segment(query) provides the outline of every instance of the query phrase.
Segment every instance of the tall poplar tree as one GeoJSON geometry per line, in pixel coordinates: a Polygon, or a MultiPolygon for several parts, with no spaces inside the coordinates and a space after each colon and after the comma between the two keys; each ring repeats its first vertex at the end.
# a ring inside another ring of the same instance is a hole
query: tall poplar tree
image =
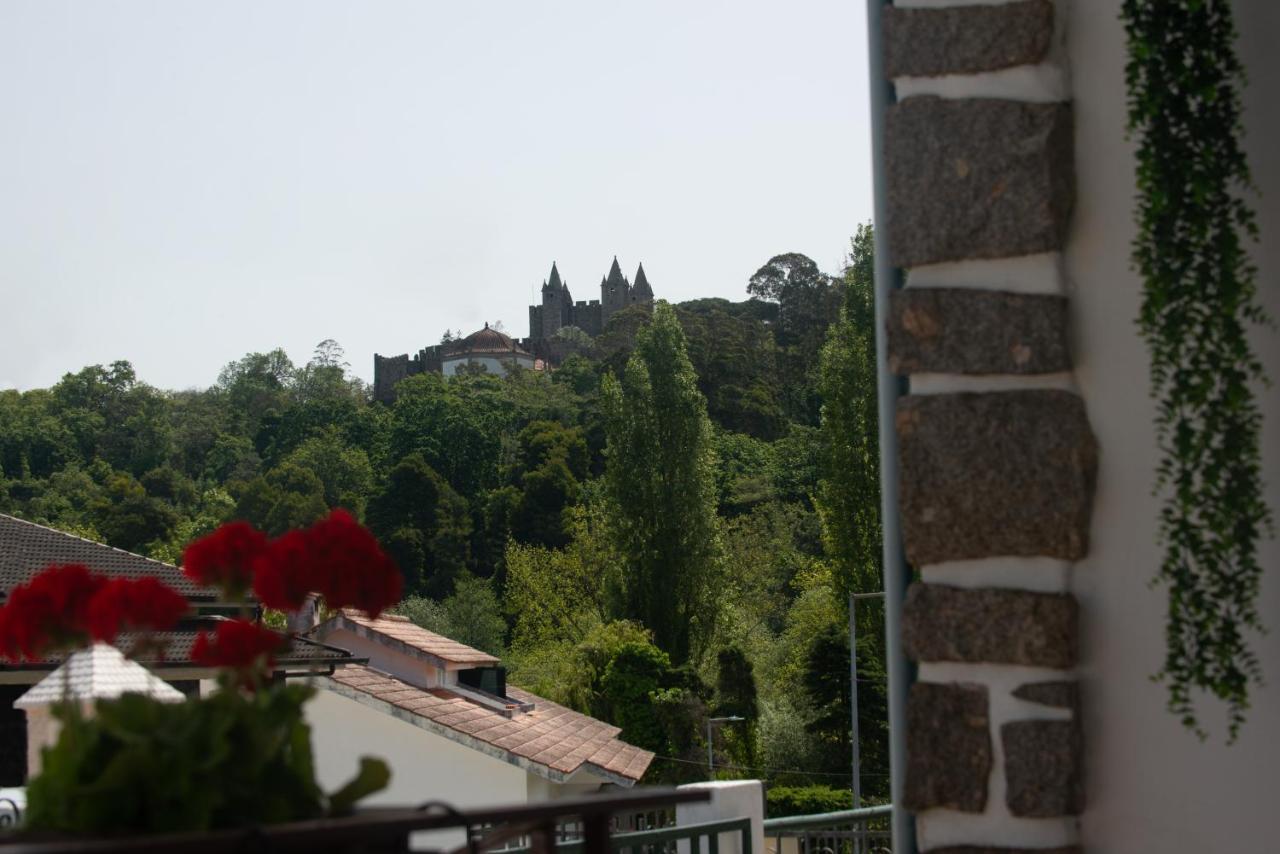
{"type": "Polygon", "coordinates": [[[609,516],[611,536],[624,561],[624,593],[627,616],[639,620],[653,632],[656,644],[677,664],[686,661],[699,640],[710,636],[717,606],[713,590],[719,563],[719,550],[711,427],[705,402],[687,352],[684,334],[672,307],[664,301],[656,303],[652,323],[642,329],[620,379],[606,374],[601,386],[607,445],[606,487],[612,507],[609,516]]]}
{"type": "Polygon", "coordinates": [[[872,226],[863,224],[852,239],[851,252],[844,271],[844,298],[838,321],[832,324],[820,357],[819,388],[822,399],[821,427],[823,444],[822,471],[817,506],[821,517],[827,554],[832,560],[836,584],[843,598],[849,591],[868,592],[880,589],[881,539],[877,395],[874,305],[874,250],[872,226]]]}

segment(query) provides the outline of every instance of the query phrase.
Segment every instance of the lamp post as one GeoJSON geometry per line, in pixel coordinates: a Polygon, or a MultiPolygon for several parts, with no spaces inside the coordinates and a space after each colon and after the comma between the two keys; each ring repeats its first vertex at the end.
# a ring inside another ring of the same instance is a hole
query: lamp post
{"type": "Polygon", "coordinates": [[[708,763],[708,769],[709,779],[713,779],[714,758],[713,745],[713,724],[727,722],[739,722],[746,719],[739,716],[725,716],[723,717],[715,717],[706,719],[707,737],[708,763]]]}

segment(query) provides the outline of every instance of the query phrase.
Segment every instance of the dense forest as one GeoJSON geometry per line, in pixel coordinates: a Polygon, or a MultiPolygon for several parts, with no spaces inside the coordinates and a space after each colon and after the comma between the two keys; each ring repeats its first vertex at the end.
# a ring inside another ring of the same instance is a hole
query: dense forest
{"type": "MultiPolygon", "coordinates": [[[[849,785],[850,734],[848,592],[879,589],[879,522],[870,227],[860,227],[842,271],[829,276],[802,254],[776,255],[746,282],[746,300],[707,299],[627,308],[553,372],[413,376],[399,384],[394,406],[371,402],[368,386],[350,374],[340,345],[327,340],[300,366],[280,350],[249,354],[225,366],[211,389],[170,392],[148,386],[126,361],[69,372],[50,389],[0,392],[0,511],[177,564],[185,544],[231,518],[246,519],[273,535],[311,522],[333,507],[349,508],[373,530],[396,561],[410,593],[398,610],[424,626],[503,656],[512,683],[620,725],[625,739],[657,752],[649,782],[706,779],[706,717],[740,716],[715,730],[716,775],[764,777],[779,791],[805,786],[806,809],[837,807],[849,785]]],[[[874,797],[888,793],[881,612],[873,603],[859,609],[859,697],[864,789],[874,797]]]]}

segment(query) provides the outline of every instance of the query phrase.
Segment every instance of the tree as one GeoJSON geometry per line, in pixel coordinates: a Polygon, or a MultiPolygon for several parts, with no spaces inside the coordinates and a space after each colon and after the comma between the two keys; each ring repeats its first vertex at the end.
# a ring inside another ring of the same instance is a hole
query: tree
{"type": "MultiPolygon", "coordinates": [[[[811,714],[805,729],[827,746],[828,768],[833,771],[846,770],[851,752],[851,713],[849,637],[841,625],[831,624],[813,638],[807,658],[803,686],[811,714]]],[[[863,778],[869,794],[880,796],[887,794],[888,759],[886,674],[878,656],[878,645],[872,637],[858,639],[858,717],[860,736],[860,760],[863,778]]]]}
{"type": "Polygon", "coordinates": [[[513,473],[518,480],[521,492],[509,518],[510,532],[519,542],[538,544],[555,548],[564,547],[570,536],[567,510],[578,502],[581,493],[580,480],[586,476],[589,462],[587,446],[580,429],[567,427],[555,421],[538,420],[529,423],[517,435],[518,451],[513,473]]]}
{"type": "Polygon", "coordinates": [[[262,476],[258,476],[239,486],[234,517],[250,522],[275,537],[289,530],[308,526],[324,516],[328,509],[324,496],[324,485],[314,473],[292,462],[286,462],[262,476]]]}
{"type": "Polygon", "coordinates": [[[568,543],[569,535],[567,511],[576,501],[580,492],[579,484],[563,460],[554,459],[525,474],[522,478],[522,494],[512,514],[510,524],[511,535],[521,542],[560,548],[568,543]]]}
{"type": "Polygon", "coordinates": [[[468,573],[463,573],[454,580],[454,593],[444,600],[443,607],[450,628],[449,638],[497,656],[502,656],[505,645],[504,640],[507,630],[500,603],[489,580],[478,578],[468,573]]]}
{"type": "Polygon", "coordinates": [[[339,343],[332,339],[326,339],[315,346],[312,358],[306,365],[294,372],[292,378],[291,389],[294,399],[301,404],[321,401],[359,403],[365,402],[365,389],[362,383],[348,374],[349,363],[345,361],[345,352],[339,343]]]}
{"type": "Polygon", "coordinates": [[[601,384],[607,445],[606,487],[611,504],[610,530],[625,567],[626,614],[645,623],[654,633],[657,645],[679,663],[687,659],[694,644],[711,635],[716,609],[714,589],[719,553],[711,427],[704,399],[685,349],[685,339],[673,309],[659,300],[650,325],[642,330],[620,381],[609,374],[601,384]]]}
{"type": "Polygon", "coordinates": [[[331,508],[343,506],[358,517],[363,513],[365,502],[372,488],[374,476],[367,454],[361,449],[349,446],[333,427],[318,435],[306,440],[286,458],[286,462],[310,471],[321,481],[325,504],[331,508]]]}
{"type": "Polygon", "coordinates": [[[594,504],[575,508],[571,511],[572,539],[563,550],[509,542],[506,555],[507,581],[504,599],[506,611],[513,621],[512,644],[526,649],[564,643],[576,644],[584,640],[591,630],[608,621],[613,611],[611,599],[616,598],[616,556],[603,530],[605,524],[600,507],[594,504]]]}
{"type": "Polygon", "coordinates": [[[840,301],[840,291],[830,276],[822,273],[811,259],[799,253],[786,253],[772,258],[751,277],[746,290],[755,298],[776,303],[778,307],[775,331],[780,351],[780,370],[786,405],[792,418],[811,424],[816,422],[819,402],[811,379],[812,370],[825,337],[827,327],[836,317],[840,301]]]}
{"type": "Polygon", "coordinates": [[[676,309],[687,340],[688,353],[698,376],[700,389],[707,398],[709,417],[724,429],[768,440],[776,438],[786,431],[786,415],[781,404],[779,353],[769,326],[752,308],[752,303],[732,303],[723,299],[701,299],[679,304],[676,309]]]}
{"type": "Polygon", "coordinates": [[[587,445],[580,429],[567,427],[557,421],[535,420],[526,425],[517,435],[518,451],[517,473],[529,472],[547,463],[557,459],[565,463],[575,479],[586,478],[589,459],[587,445]]]}
{"type": "Polygon", "coordinates": [[[294,365],[283,350],[276,349],[266,353],[252,353],[225,366],[218,376],[217,388],[227,395],[230,410],[240,432],[252,436],[258,431],[261,419],[270,411],[278,412],[288,405],[288,389],[294,374],[294,365]]]}
{"type": "Polygon", "coordinates": [[[838,295],[829,276],[821,272],[813,260],[800,253],[786,253],[773,257],[754,273],[748,282],[747,291],[753,298],[778,303],[778,326],[782,333],[784,347],[790,345],[816,327],[820,333],[838,304],[838,295]]]}
{"type": "Polygon", "coordinates": [[[447,595],[452,588],[454,577],[467,567],[470,520],[466,503],[424,459],[421,454],[409,454],[391,469],[382,489],[369,500],[366,520],[374,534],[387,545],[390,555],[404,574],[406,591],[418,591],[437,598],[447,595]]]}
{"type": "Polygon", "coordinates": [[[651,644],[631,642],[621,647],[614,655],[607,666],[601,682],[602,717],[622,728],[621,737],[631,744],[658,753],[666,753],[667,744],[666,733],[652,696],[669,680],[671,663],[666,653],[651,644]]]}
{"type": "Polygon", "coordinates": [[[91,515],[95,529],[102,534],[108,544],[127,551],[142,552],[149,543],[168,538],[178,521],[178,516],[168,505],[149,496],[141,484],[126,472],[115,472],[106,478],[100,495],[91,508],[91,515]]]}
{"type": "Polygon", "coordinates": [[[834,564],[836,588],[844,596],[850,591],[867,592],[881,589],[881,549],[878,428],[873,275],[873,233],[870,224],[858,228],[844,276],[845,302],[822,350],[820,366],[820,387],[823,397],[821,478],[817,500],[827,551],[834,564]]]}
{"type": "Polygon", "coordinates": [[[400,458],[416,452],[436,471],[445,477],[453,488],[468,499],[499,484],[502,438],[509,431],[513,413],[502,379],[492,376],[467,376],[448,379],[436,374],[419,374],[406,379],[397,386],[397,398],[392,410],[391,446],[393,455],[400,458]]]}
{"type": "Polygon", "coordinates": [[[721,729],[722,742],[736,765],[750,767],[755,764],[756,752],[756,732],[759,713],[756,683],[753,666],[741,648],[730,645],[717,653],[717,674],[714,711],[717,715],[742,717],[743,721],[732,727],[721,729]]]}

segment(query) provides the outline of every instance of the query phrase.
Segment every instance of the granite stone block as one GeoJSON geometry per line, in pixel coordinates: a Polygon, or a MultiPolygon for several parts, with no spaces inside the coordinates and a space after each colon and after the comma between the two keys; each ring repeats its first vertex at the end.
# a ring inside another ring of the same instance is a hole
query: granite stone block
{"type": "Polygon", "coordinates": [[[886,111],[885,172],[888,201],[887,232],[891,263],[904,267],[973,259],[1010,257],[1062,249],[1074,194],[1073,130],[1071,105],[1061,103],[1038,103],[997,99],[944,99],[932,96],[909,97],[886,111]]]}
{"type": "Polygon", "coordinates": [[[908,559],[916,566],[944,561],[1003,556],[1043,556],[1076,561],[1086,553],[1098,451],[1079,395],[1062,390],[1024,390],[1003,392],[912,395],[899,399],[895,425],[899,443],[900,507],[904,545],[908,559]]]}
{"type": "Polygon", "coordinates": [[[886,6],[883,15],[883,44],[886,77],[973,74],[1042,62],[1048,52],[1053,33],[1054,13],[1052,0],[1022,0],[1017,2],[936,8],[904,8],[886,6]]]}
{"type": "Polygon", "coordinates": [[[894,373],[1011,374],[1040,374],[1068,371],[1071,367],[1067,331],[1068,303],[1064,297],[962,288],[911,288],[891,291],[888,320],[889,366],[894,373]]]}

